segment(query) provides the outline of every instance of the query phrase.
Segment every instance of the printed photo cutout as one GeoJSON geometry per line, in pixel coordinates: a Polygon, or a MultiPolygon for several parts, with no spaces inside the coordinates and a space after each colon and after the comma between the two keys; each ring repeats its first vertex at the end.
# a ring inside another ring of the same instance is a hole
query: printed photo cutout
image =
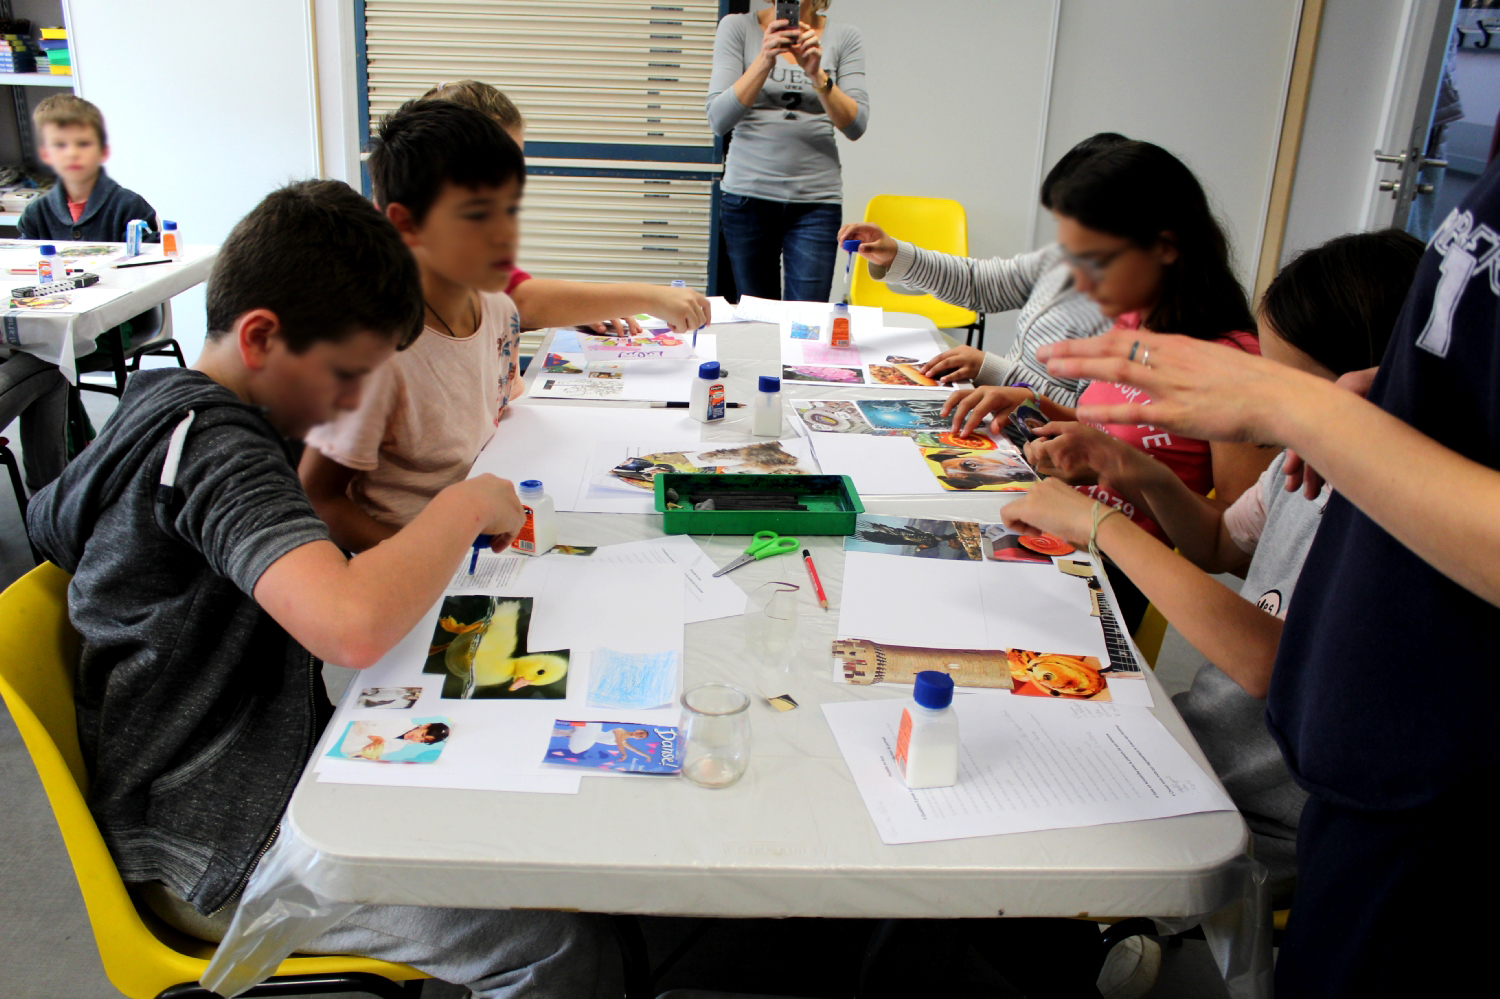
{"type": "Polygon", "coordinates": [[[589,367],[586,374],[586,378],[593,379],[612,380],[623,379],[623,368],[619,363],[609,362],[594,362],[589,367]]]}
{"type": "Polygon", "coordinates": [[[419,687],[405,686],[401,687],[379,687],[362,689],[358,696],[357,705],[362,708],[381,708],[403,710],[412,708],[420,697],[423,688],[419,687]]]}
{"type": "Polygon", "coordinates": [[[907,434],[919,447],[950,448],[977,451],[997,450],[999,446],[994,440],[981,434],[966,435],[956,434],[950,431],[936,432],[925,431],[907,434]]]}
{"type": "Polygon", "coordinates": [[[10,302],[10,308],[36,310],[61,309],[71,304],[71,297],[67,294],[55,294],[55,295],[31,297],[11,297],[10,302]]]}
{"type": "Polygon", "coordinates": [[[670,472],[691,473],[709,471],[693,464],[685,452],[660,452],[628,458],[610,469],[610,475],[616,479],[618,484],[625,484],[649,492],[654,490],[654,481],[657,475],[670,472]]]}
{"type": "Polygon", "coordinates": [[[951,418],[942,417],[943,399],[922,400],[914,399],[872,400],[858,400],[857,407],[876,430],[913,431],[946,431],[951,429],[951,418]]]}
{"type": "Polygon", "coordinates": [[[919,360],[913,358],[892,355],[887,357],[885,364],[868,364],[872,383],[877,385],[899,387],[933,387],[939,384],[936,380],[921,373],[919,360]]]}
{"type": "Polygon", "coordinates": [[[688,457],[698,471],[713,471],[728,474],[816,474],[817,469],[804,464],[799,457],[787,452],[780,441],[765,441],[748,444],[688,453],[688,457]]]}
{"type": "Polygon", "coordinates": [[[584,369],[574,361],[560,354],[548,352],[545,357],[543,367],[544,373],[559,374],[582,374],[584,369]]]}
{"type": "Polygon", "coordinates": [[[873,428],[852,402],[828,400],[792,400],[792,406],[803,424],[813,431],[862,434],[870,434],[873,428]]]}
{"type": "Polygon", "coordinates": [[[559,544],[552,549],[552,553],[556,554],[574,556],[589,556],[595,553],[598,546],[582,546],[559,544]]]}
{"type": "Polygon", "coordinates": [[[1028,404],[1019,405],[1010,415],[1004,428],[1007,437],[1019,447],[1023,447],[1028,443],[1036,439],[1036,431],[1049,422],[1048,418],[1038,409],[1028,404]]]}
{"type": "Polygon", "coordinates": [[[860,369],[847,367],[808,365],[783,365],[783,381],[793,381],[844,384],[865,384],[865,377],[860,369]]]}
{"type": "Polygon", "coordinates": [[[1015,563],[1033,564],[1049,566],[1053,565],[1052,558],[1032,550],[1021,543],[1021,538],[1000,524],[981,524],[980,532],[984,543],[984,557],[988,560],[1015,563]]]}
{"type": "Polygon", "coordinates": [[[948,673],[956,686],[995,689],[1012,689],[1014,685],[1012,672],[1006,652],[1002,650],[961,650],[898,646],[861,639],[841,639],[833,641],[832,650],[836,665],[845,682],[858,685],[885,683],[914,683],[916,672],[931,670],[948,673]]]}
{"type": "Polygon", "coordinates": [[[790,337],[794,339],[809,340],[816,341],[820,339],[820,327],[793,321],[790,328],[790,337]]]}
{"type": "Polygon", "coordinates": [[[1010,672],[1015,684],[1012,692],[1018,695],[1083,700],[1112,701],[1105,675],[1097,658],[1088,656],[1045,654],[1013,649],[1007,652],[1010,672]]]}
{"type": "Polygon", "coordinates": [[[350,721],[327,754],[331,758],[382,763],[428,764],[437,762],[450,736],[449,720],[445,717],[432,716],[407,719],[399,717],[350,721]]]}
{"type": "Polygon", "coordinates": [[[501,598],[478,595],[445,597],[423,672],[445,677],[440,695],[447,699],[565,699],[571,651],[567,650],[531,652],[526,645],[534,598],[501,598]]]}
{"type": "Polygon", "coordinates": [[[592,769],[647,774],[677,774],[681,769],[678,749],[678,730],[673,726],[647,725],[629,722],[596,722],[556,720],[543,763],[592,769]]]}
{"type": "Polygon", "coordinates": [[[978,523],[859,514],[854,534],[845,538],[844,550],[880,553],[933,559],[979,561],[984,557],[980,527],[978,523]]]}
{"type": "Polygon", "coordinates": [[[920,448],[928,466],[944,489],[959,491],[1023,491],[1036,481],[1036,475],[1013,446],[1007,446],[985,451],[951,448],[920,448]]]}

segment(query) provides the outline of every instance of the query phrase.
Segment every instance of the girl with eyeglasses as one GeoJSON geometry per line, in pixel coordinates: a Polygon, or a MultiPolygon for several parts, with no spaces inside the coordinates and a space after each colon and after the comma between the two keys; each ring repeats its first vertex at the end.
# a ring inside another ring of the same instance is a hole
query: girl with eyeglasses
{"type": "MultiPolygon", "coordinates": [[[[1256,324],[1244,292],[1231,268],[1229,244],[1196,177],[1180,160],[1159,146],[1134,140],[1108,148],[1087,159],[1052,192],[1058,243],[1072,271],[1074,287],[1092,300],[1117,328],[1177,333],[1259,354],[1256,324]]],[[[1275,454],[1253,444],[1203,441],[1142,424],[1087,425],[1076,421],[1076,411],[1041,398],[1039,407],[1053,422],[1041,427],[1026,454],[1040,473],[1062,479],[1105,506],[1122,512],[1154,538],[1170,540],[1154,519],[1144,495],[1110,473],[1144,454],[1163,463],[1197,495],[1215,494],[1214,504],[1226,508],[1257,480],[1275,454]]],[[[995,432],[1016,404],[1013,391],[999,386],[955,392],[945,408],[953,417],[955,429],[969,433],[988,417],[995,432]]],[[[1138,389],[1094,380],[1080,394],[1078,406],[1147,401],[1138,389]]],[[[1132,630],[1144,613],[1146,600],[1124,575],[1111,570],[1122,619],[1132,630]]]]}

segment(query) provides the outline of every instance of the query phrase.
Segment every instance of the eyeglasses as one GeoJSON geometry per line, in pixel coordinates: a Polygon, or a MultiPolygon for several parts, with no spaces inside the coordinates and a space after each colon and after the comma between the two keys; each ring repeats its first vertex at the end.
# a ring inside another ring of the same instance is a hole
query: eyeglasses
{"type": "Polygon", "coordinates": [[[1060,246],[1065,261],[1071,266],[1081,271],[1093,282],[1098,282],[1102,280],[1108,267],[1118,258],[1135,247],[1128,245],[1101,257],[1088,258],[1079,256],[1060,246]]]}

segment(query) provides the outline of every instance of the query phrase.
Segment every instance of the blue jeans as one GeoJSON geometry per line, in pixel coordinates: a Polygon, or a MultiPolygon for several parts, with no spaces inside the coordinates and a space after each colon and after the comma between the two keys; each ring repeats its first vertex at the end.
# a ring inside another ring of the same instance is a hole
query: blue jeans
{"type": "Polygon", "coordinates": [[[738,293],[773,300],[828,302],[837,255],[837,236],[843,212],[840,203],[783,203],[721,192],[721,225],[738,293]],[[782,263],[784,257],[785,268],[783,296],[782,263]]]}

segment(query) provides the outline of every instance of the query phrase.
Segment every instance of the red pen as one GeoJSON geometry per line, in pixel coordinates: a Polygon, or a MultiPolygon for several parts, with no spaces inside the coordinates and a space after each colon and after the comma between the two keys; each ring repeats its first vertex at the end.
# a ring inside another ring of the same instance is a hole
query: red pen
{"type": "Polygon", "coordinates": [[[804,549],[803,553],[805,565],[816,592],[819,603],[826,612],[829,608],[829,603],[814,564],[809,550],[804,549]]]}

